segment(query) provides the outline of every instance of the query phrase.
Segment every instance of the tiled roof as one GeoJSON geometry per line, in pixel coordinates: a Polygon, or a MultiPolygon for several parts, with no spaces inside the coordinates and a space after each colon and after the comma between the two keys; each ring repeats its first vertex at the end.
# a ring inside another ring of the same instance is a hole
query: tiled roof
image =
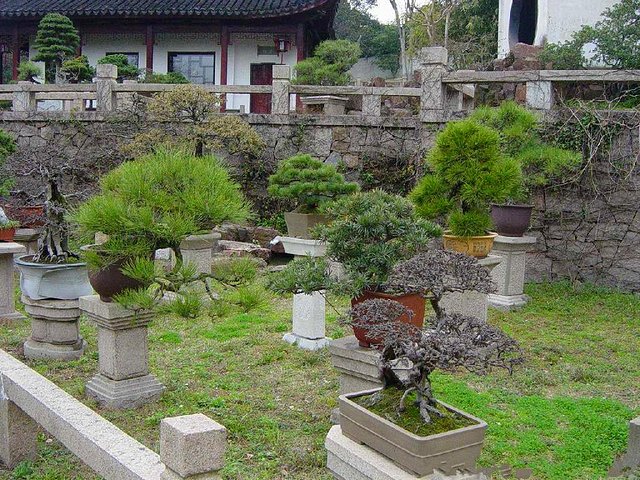
{"type": "Polygon", "coordinates": [[[270,17],[288,15],[306,11],[325,4],[329,0],[0,0],[0,17],[39,17],[51,12],[58,12],[72,17],[83,16],[166,16],[241,17],[270,17]]]}

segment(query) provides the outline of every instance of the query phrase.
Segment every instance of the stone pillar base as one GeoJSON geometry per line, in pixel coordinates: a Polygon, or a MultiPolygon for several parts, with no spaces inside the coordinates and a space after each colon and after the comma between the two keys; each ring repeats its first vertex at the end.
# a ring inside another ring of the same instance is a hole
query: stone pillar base
{"type": "Polygon", "coordinates": [[[490,294],[488,298],[489,304],[493,307],[499,310],[508,311],[516,310],[521,308],[527,304],[529,300],[528,296],[524,294],[518,295],[507,295],[490,294]]]}
{"type": "Polygon", "coordinates": [[[339,395],[353,393],[368,390],[382,386],[382,382],[380,378],[380,369],[378,364],[379,354],[378,350],[360,347],[355,336],[350,336],[331,341],[329,348],[333,366],[340,372],[340,386],[339,395]]]}
{"type": "Polygon", "coordinates": [[[418,476],[401,468],[391,460],[368,447],[355,442],[343,435],[340,426],[335,425],[329,432],[325,441],[325,446],[327,450],[327,467],[336,480],[459,480],[486,480],[486,476],[482,474],[468,474],[462,473],[452,476],[448,476],[437,472],[424,476],[418,476]]]}
{"type": "Polygon", "coordinates": [[[292,332],[283,335],[283,340],[290,344],[295,345],[302,349],[306,350],[313,351],[319,350],[326,347],[330,344],[331,339],[325,337],[317,339],[310,339],[300,336],[299,336],[292,332]]]}
{"type": "Polygon", "coordinates": [[[70,361],[77,360],[81,358],[87,345],[85,340],[80,337],[76,344],[70,345],[57,345],[35,341],[30,337],[23,345],[25,357],[32,360],[47,359],[53,360],[70,361]]]}
{"type": "Polygon", "coordinates": [[[156,401],[161,397],[165,387],[151,374],[124,380],[113,380],[108,378],[101,374],[97,374],[85,385],[85,392],[88,397],[96,401],[101,405],[107,408],[114,409],[124,409],[135,408],[144,404],[156,401]]]}
{"type": "Polygon", "coordinates": [[[12,313],[8,313],[0,314],[0,325],[9,325],[27,320],[25,316],[19,312],[16,311],[12,313]]]}

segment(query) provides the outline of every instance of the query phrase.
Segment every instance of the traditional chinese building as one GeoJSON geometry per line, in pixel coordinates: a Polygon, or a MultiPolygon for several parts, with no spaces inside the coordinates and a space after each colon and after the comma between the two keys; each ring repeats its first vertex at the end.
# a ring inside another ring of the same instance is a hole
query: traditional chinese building
{"type": "MultiPolygon", "coordinates": [[[[272,64],[294,65],[305,57],[320,41],[333,37],[332,26],[337,0],[0,0],[0,46],[2,53],[2,82],[17,78],[17,68],[20,61],[34,57],[33,43],[38,22],[46,13],[55,12],[66,15],[72,19],[81,36],[80,54],[85,54],[93,66],[103,56],[114,53],[126,54],[130,62],[140,68],[158,73],[181,72],[193,83],[232,85],[271,84],[272,64]]],[[[249,107],[249,95],[236,95],[228,99],[228,108],[249,107]]]]}

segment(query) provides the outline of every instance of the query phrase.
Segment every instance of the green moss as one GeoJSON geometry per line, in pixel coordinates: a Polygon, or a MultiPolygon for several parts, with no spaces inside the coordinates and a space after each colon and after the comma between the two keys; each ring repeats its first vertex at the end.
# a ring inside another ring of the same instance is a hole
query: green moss
{"type": "Polygon", "coordinates": [[[439,406],[439,410],[445,415],[439,418],[432,415],[432,423],[428,424],[423,421],[418,408],[415,403],[416,396],[414,392],[408,395],[405,412],[399,413],[397,409],[404,391],[394,388],[388,388],[381,391],[380,398],[371,404],[373,395],[359,397],[352,400],[370,411],[412,433],[421,436],[427,436],[451,431],[473,425],[473,421],[439,406]]]}

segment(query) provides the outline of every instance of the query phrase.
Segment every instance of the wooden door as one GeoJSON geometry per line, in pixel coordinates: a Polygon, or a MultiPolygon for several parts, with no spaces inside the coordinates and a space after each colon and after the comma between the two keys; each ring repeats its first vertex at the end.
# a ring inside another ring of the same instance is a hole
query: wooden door
{"type": "MultiPolygon", "coordinates": [[[[250,64],[250,85],[272,85],[272,63],[263,63],[259,64],[250,64]]],[[[267,114],[271,112],[271,94],[250,94],[250,113],[256,113],[267,114]]]]}

